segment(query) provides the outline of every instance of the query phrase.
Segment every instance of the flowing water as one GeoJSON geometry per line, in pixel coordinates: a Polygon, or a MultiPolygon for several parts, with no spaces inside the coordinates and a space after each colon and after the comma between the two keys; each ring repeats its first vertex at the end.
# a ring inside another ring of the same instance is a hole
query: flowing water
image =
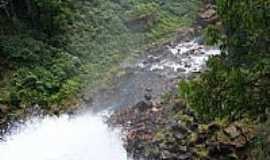
{"type": "Polygon", "coordinates": [[[127,159],[125,151],[118,131],[109,129],[104,123],[101,115],[91,115],[90,113],[71,118],[66,115],[64,115],[58,118],[47,117],[43,119],[33,119],[12,134],[7,136],[7,141],[0,145],[0,160],[125,160],[127,159]]]}
{"type": "MultiPolygon", "coordinates": [[[[10,134],[4,137],[5,141],[0,144],[0,160],[128,160],[121,138],[120,133],[117,129],[112,130],[107,126],[101,113],[92,114],[89,112],[71,118],[65,115],[58,117],[33,118],[20,127],[12,130],[10,134]]],[[[121,108],[122,107],[131,106],[139,101],[143,100],[144,89],[149,88],[153,89],[153,97],[157,97],[170,88],[171,81],[188,77],[191,73],[198,72],[205,66],[205,62],[209,56],[215,55],[221,52],[217,49],[204,46],[195,41],[181,43],[177,45],[165,46],[158,50],[138,58],[136,63],[131,65],[125,65],[126,73],[119,78],[113,88],[96,93],[93,97],[94,102],[86,105],[92,108],[101,108],[104,110],[121,108]]]]}

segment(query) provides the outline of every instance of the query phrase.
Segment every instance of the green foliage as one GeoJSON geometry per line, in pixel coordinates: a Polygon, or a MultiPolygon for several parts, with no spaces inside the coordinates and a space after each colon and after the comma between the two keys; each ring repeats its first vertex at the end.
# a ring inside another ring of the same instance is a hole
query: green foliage
{"type": "Polygon", "coordinates": [[[1,103],[17,106],[25,105],[30,106],[34,104],[38,104],[45,107],[56,103],[61,103],[67,98],[75,94],[78,90],[81,84],[78,76],[81,70],[81,62],[79,58],[72,55],[64,50],[67,40],[67,31],[73,23],[73,17],[75,11],[71,0],[25,0],[20,2],[16,1],[9,1],[9,5],[5,6],[6,12],[0,12],[1,21],[0,26],[9,25],[1,30],[0,39],[0,57],[6,63],[0,63],[1,67],[5,68],[6,72],[3,76],[4,79],[0,82],[2,91],[0,97],[1,103]]]}
{"type": "Polygon", "coordinates": [[[210,25],[206,27],[203,31],[203,35],[207,44],[210,45],[218,44],[222,43],[223,38],[220,32],[217,28],[217,27],[213,25],[210,25]]]}
{"type": "Polygon", "coordinates": [[[256,160],[265,160],[270,159],[270,132],[269,128],[270,126],[270,122],[268,119],[268,121],[264,123],[257,126],[257,136],[253,141],[251,148],[251,152],[250,153],[252,157],[256,157],[256,160]]]}
{"type": "MultiPolygon", "coordinates": [[[[82,58],[81,58],[85,65],[86,74],[82,77],[88,82],[86,86],[93,88],[99,80],[105,78],[104,73],[111,69],[116,64],[128,55],[137,54],[154,42],[162,41],[168,35],[175,32],[177,27],[186,26],[190,25],[189,21],[193,21],[195,13],[198,7],[198,1],[180,1],[170,0],[163,3],[162,0],[127,0],[111,1],[105,0],[94,1],[80,1],[74,2],[75,8],[77,10],[72,30],[68,35],[70,42],[67,46],[67,48],[72,54],[82,58]],[[131,13],[135,15],[147,15],[152,13],[159,16],[155,23],[151,23],[150,27],[145,30],[134,30],[134,26],[138,26],[139,23],[134,24],[132,28],[128,24],[131,13]],[[186,13],[188,15],[182,18],[182,12],[186,13]],[[155,13],[157,9],[159,13],[155,13]]],[[[169,35],[171,39],[173,36],[169,35]]]]}
{"type": "Polygon", "coordinates": [[[79,79],[75,77],[79,71],[76,66],[76,62],[66,57],[59,57],[53,62],[51,66],[45,67],[39,66],[41,67],[29,68],[21,68],[17,70],[10,84],[13,89],[12,97],[16,97],[16,100],[18,100],[24,104],[28,104],[30,105],[37,104],[45,106],[56,103],[61,103],[63,99],[75,94],[79,87],[80,86],[79,79]]]}
{"type": "Polygon", "coordinates": [[[212,58],[208,63],[209,70],[201,75],[199,79],[188,82],[182,81],[179,86],[181,96],[185,98],[189,105],[198,112],[206,119],[211,119],[229,117],[233,119],[241,118],[246,115],[252,116],[257,118],[259,118],[255,116],[264,116],[269,108],[270,104],[269,98],[270,94],[268,90],[270,89],[269,78],[268,79],[270,65],[264,63],[258,64],[258,66],[252,69],[230,68],[224,65],[221,59],[217,58],[212,58]]]}
{"type": "Polygon", "coordinates": [[[134,7],[134,10],[128,12],[128,14],[130,17],[134,17],[131,19],[142,18],[148,16],[154,16],[160,14],[158,13],[160,10],[159,5],[155,3],[151,2],[150,3],[146,3],[140,4],[134,7]]]}
{"type": "Polygon", "coordinates": [[[69,96],[73,95],[80,85],[75,77],[79,74],[81,63],[79,59],[60,49],[55,48],[41,41],[34,39],[28,35],[20,35],[16,36],[2,36],[0,40],[0,49],[2,56],[12,65],[12,69],[16,70],[10,78],[10,80],[6,84],[9,88],[8,98],[6,95],[1,96],[2,100],[13,105],[19,105],[19,103],[31,105],[33,104],[37,104],[45,106],[55,103],[61,103],[61,101],[69,96]]]}
{"type": "Polygon", "coordinates": [[[265,119],[266,113],[270,106],[269,94],[270,86],[270,81],[269,77],[270,73],[270,60],[269,55],[270,51],[269,42],[270,33],[269,22],[269,11],[270,3],[262,0],[243,0],[239,1],[229,0],[216,0],[217,8],[219,15],[224,26],[224,33],[219,33],[215,26],[210,26],[204,31],[208,38],[208,42],[221,44],[223,55],[219,57],[213,58],[208,62],[208,66],[209,70],[201,75],[199,79],[188,82],[181,82],[179,87],[181,96],[185,98],[190,106],[202,115],[206,119],[225,118],[238,119],[247,115],[254,118],[260,118],[265,119]]]}
{"type": "Polygon", "coordinates": [[[62,1],[56,0],[33,0],[32,4],[33,4],[34,7],[38,8],[38,12],[42,12],[41,13],[38,18],[34,17],[40,24],[38,25],[42,28],[42,32],[43,31],[49,35],[58,34],[62,31],[66,31],[67,27],[67,25],[73,22],[73,16],[74,12],[71,0],[60,0],[62,1]]]}
{"type": "Polygon", "coordinates": [[[159,18],[160,9],[158,4],[152,2],[150,3],[140,4],[135,6],[133,10],[127,12],[128,17],[131,24],[130,25],[134,26],[134,25],[142,23],[142,28],[147,29],[148,29],[152,27],[158,22],[159,18]]]}
{"type": "Polygon", "coordinates": [[[269,40],[270,34],[270,20],[270,14],[269,10],[270,6],[270,2],[263,0],[242,0],[238,1],[232,0],[216,0],[217,8],[220,17],[224,25],[226,38],[223,42],[227,48],[230,58],[228,62],[231,65],[235,65],[237,66],[252,63],[254,59],[249,59],[250,53],[261,57],[270,53],[269,47],[270,39],[269,40]]]}
{"type": "Polygon", "coordinates": [[[30,66],[34,66],[41,63],[42,64],[46,64],[48,61],[49,63],[48,58],[50,58],[55,54],[53,49],[45,43],[34,39],[28,35],[19,35],[15,36],[1,36],[0,39],[0,46],[1,56],[3,57],[11,63],[18,66],[25,65],[30,66]]]}
{"type": "Polygon", "coordinates": [[[174,33],[176,28],[185,25],[191,25],[186,21],[193,20],[198,5],[197,1],[180,1],[170,0],[165,2],[161,0],[136,1],[132,0],[94,0],[90,1],[56,0],[24,0],[22,1],[10,1],[10,5],[5,6],[9,14],[2,12],[0,14],[0,59],[4,61],[0,65],[1,69],[5,67],[5,72],[3,72],[3,78],[0,82],[0,97],[1,103],[10,104],[16,106],[38,104],[46,106],[56,103],[62,103],[64,99],[68,98],[76,93],[82,84],[87,85],[91,90],[102,79],[106,79],[105,73],[115,68],[113,64],[118,64],[128,54],[137,53],[153,42],[159,41],[161,37],[170,33],[174,33]],[[144,18],[150,16],[154,17],[149,24],[147,29],[142,32],[138,32],[130,28],[126,23],[131,16],[144,18]],[[15,7],[13,11],[11,7],[15,7]]]}

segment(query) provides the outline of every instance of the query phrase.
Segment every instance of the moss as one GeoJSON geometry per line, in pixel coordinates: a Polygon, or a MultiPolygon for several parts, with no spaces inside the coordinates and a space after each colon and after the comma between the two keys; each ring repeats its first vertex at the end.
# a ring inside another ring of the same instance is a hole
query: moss
{"type": "Polygon", "coordinates": [[[195,153],[199,159],[203,159],[207,158],[209,153],[208,154],[208,150],[207,147],[204,145],[196,145],[194,151],[195,149],[195,153]]]}

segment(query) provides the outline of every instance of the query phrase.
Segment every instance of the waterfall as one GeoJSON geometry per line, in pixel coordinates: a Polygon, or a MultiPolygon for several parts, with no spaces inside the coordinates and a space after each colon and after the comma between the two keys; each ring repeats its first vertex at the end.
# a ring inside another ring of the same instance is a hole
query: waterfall
{"type": "Polygon", "coordinates": [[[0,159],[3,160],[126,160],[127,158],[125,150],[123,147],[123,143],[120,138],[119,131],[109,129],[101,115],[85,114],[77,117],[71,118],[66,115],[55,118],[50,117],[42,118],[34,118],[19,129],[14,130],[11,134],[5,137],[6,141],[1,143],[0,144],[0,159]]]}
{"type": "MultiPolygon", "coordinates": [[[[33,118],[24,125],[17,129],[11,131],[11,134],[5,136],[5,142],[0,143],[0,160],[127,160],[127,154],[123,146],[123,142],[121,139],[120,131],[110,129],[104,122],[103,113],[93,115],[89,113],[70,118],[66,115],[58,117],[33,118]]],[[[130,74],[122,75],[123,78],[118,82],[112,90],[99,93],[94,97],[94,105],[102,110],[108,107],[117,108],[121,106],[125,107],[137,102],[144,98],[144,92],[143,88],[152,88],[154,93],[159,96],[166,90],[166,85],[172,84],[170,80],[201,71],[205,66],[207,59],[212,56],[220,54],[220,50],[215,47],[204,46],[196,40],[185,42],[172,46],[168,46],[163,50],[154,54],[149,54],[145,57],[139,58],[137,63],[132,70],[135,74],[130,74]]]]}

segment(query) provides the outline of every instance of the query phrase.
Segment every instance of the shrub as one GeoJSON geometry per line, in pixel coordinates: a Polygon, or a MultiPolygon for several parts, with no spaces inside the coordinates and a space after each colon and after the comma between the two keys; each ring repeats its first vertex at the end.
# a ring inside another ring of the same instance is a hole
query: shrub
{"type": "Polygon", "coordinates": [[[73,95],[80,85],[79,81],[76,77],[80,71],[80,67],[77,61],[66,55],[61,53],[56,53],[59,54],[55,58],[51,63],[51,65],[45,66],[37,66],[34,68],[25,67],[19,69],[15,72],[14,77],[11,82],[13,92],[11,95],[11,103],[13,103],[14,99],[25,104],[33,105],[34,104],[38,104],[46,106],[55,103],[59,103],[63,100],[69,96],[73,95]]]}
{"type": "Polygon", "coordinates": [[[270,122],[269,120],[264,123],[258,125],[257,128],[257,133],[256,138],[254,138],[253,142],[252,142],[250,147],[249,148],[251,149],[250,152],[249,151],[251,157],[255,157],[256,160],[266,160],[270,159],[270,122]]]}
{"type": "Polygon", "coordinates": [[[208,63],[209,70],[201,75],[199,79],[188,82],[181,82],[180,87],[180,94],[185,97],[191,107],[198,111],[201,115],[207,119],[221,118],[226,117],[233,119],[241,118],[246,115],[250,116],[263,118],[267,117],[265,113],[269,109],[270,105],[269,99],[270,95],[269,91],[270,87],[270,61],[269,52],[270,54],[269,39],[270,34],[269,25],[269,9],[270,3],[260,0],[243,0],[239,1],[231,0],[216,0],[217,9],[223,25],[224,33],[219,33],[213,25],[209,27],[204,31],[208,36],[207,40],[211,42],[221,42],[222,56],[216,58],[212,58],[208,63]]]}
{"type": "Polygon", "coordinates": [[[51,47],[45,43],[41,41],[33,39],[33,38],[28,35],[17,35],[15,36],[1,36],[0,39],[0,46],[1,56],[11,63],[12,64],[19,67],[23,65],[26,66],[34,66],[38,64],[42,64],[43,65],[49,62],[50,62],[56,51],[51,47]]]}
{"type": "Polygon", "coordinates": [[[153,3],[144,3],[137,5],[136,6],[132,11],[128,11],[129,20],[130,26],[132,26],[140,24],[142,25],[141,28],[146,29],[148,29],[156,24],[159,19],[160,9],[158,4],[151,2],[153,3]]]}
{"type": "Polygon", "coordinates": [[[222,36],[220,32],[217,27],[213,25],[210,25],[203,30],[203,35],[205,39],[206,43],[210,45],[217,44],[221,43],[222,39],[222,36]]]}
{"type": "Polygon", "coordinates": [[[267,110],[270,106],[270,101],[269,99],[270,95],[269,91],[270,89],[269,76],[268,78],[270,64],[264,63],[260,63],[255,68],[247,70],[240,68],[231,68],[224,65],[221,59],[217,58],[212,58],[208,63],[209,70],[201,75],[200,78],[189,82],[185,81],[182,81],[179,86],[180,90],[180,95],[185,98],[188,104],[199,113],[206,119],[211,119],[228,117],[232,119],[236,119],[241,118],[246,115],[253,117],[260,116],[264,116],[267,110]]]}
{"type": "Polygon", "coordinates": [[[269,45],[270,41],[269,36],[270,38],[270,20],[270,14],[269,9],[270,5],[269,1],[259,0],[241,0],[237,1],[233,0],[216,0],[217,10],[220,17],[224,26],[226,38],[223,42],[228,50],[228,56],[229,58],[227,63],[234,66],[242,66],[254,62],[254,60],[249,58],[250,54],[252,54],[261,57],[265,56],[270,53],[270,49],[269,45]]]}

